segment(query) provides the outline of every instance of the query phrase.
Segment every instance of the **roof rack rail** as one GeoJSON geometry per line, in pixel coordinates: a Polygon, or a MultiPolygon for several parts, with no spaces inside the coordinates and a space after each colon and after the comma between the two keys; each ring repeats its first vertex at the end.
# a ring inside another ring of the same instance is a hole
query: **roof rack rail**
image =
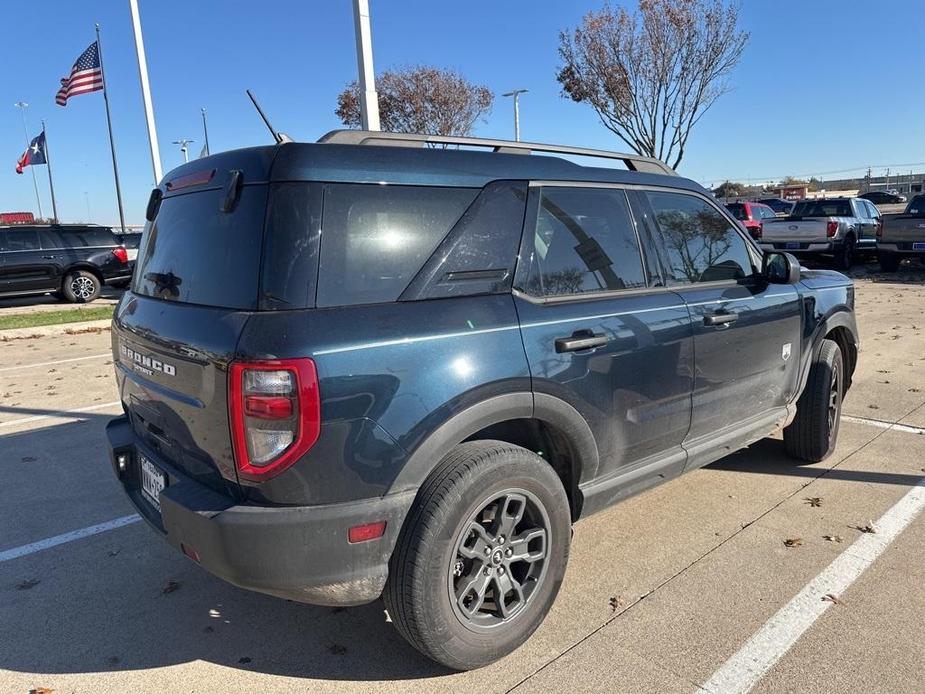
{"type": "Polygon", "coordinates": [[[493,152],[527,154],[538,152],[584,156],[616,160],[621,160],[629,170],[640,172],[668,175],[678,175],[671,167],[658,159],[641,155],[559,145],[481,138],[355,130],[342,129],[330,131],[319,139],[318,143],[391,146],[457,145],[490,148],[493,152]]]}

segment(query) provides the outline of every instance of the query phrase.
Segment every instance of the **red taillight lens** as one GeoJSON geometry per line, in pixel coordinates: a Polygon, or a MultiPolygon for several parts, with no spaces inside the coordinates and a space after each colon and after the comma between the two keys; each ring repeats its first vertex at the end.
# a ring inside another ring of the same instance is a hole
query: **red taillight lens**
{"type": "Polygon", "coordinates": [[[112,250],[112,253],[120,263],[124,264],[128,264],[128,257],[127,250],[123,247],[117,247],[112,250]]]}
{"type": "Polygon", "coordinates": [[[837,234],[838,228],[838,221],[828,221],[826,228],[827,237],[833,237],[837,234]]]}
{"type": "Polygon", "coordinates": [[[239,477],[252,481],[262,481],[277,475],[293,464],[314,445],[320,433],[320,398],[316,368],[312,359],[273,360],[248,363],[234,362],[229,369],[229,412],[235,460],[239,477]]]}

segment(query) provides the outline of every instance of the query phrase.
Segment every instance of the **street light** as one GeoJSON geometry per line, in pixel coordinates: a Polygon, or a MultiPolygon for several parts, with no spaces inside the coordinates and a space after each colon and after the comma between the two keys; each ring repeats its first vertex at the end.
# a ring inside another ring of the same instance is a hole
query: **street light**
{"type": "Polygon", "coordinates": [[[188,150],[188,145],[195,141],[191,139],[181,139],[171,143],[180,146],[180,150],[183,155],[184,163],[189,163],[188,150]]]}
{"type": "MultiPolygon", "coordinates": [[[[26,113],[25,109],[28,108],[29,104],[23,101],[18,101],[13,105],[20,109],[22,116],[23,129],[24,133],[25,145],[28,149],[30,142],[26,118],[26,113]]],[[[34,166],[29,166],[32,175],[36,199],[38,210],[39,218],[43,218],[43,214],[39,194],[36,175],[34,166]]]]}
{"type": "Polygon", "coordinates": [[[516,89],[503,94],[504,97],[513,97],[514,107],[514,123],[515,141],[520,141],[519,110],[519,98],[520,94],[528,92],[528,89],[516,89]]]}

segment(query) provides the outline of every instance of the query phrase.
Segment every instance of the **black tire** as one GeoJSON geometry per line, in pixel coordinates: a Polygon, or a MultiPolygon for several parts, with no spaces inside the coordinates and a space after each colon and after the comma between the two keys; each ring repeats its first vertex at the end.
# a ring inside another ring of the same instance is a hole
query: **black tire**
{"type": "Polygon", "coordinates": [[[878,253],[878,260],[882,272],[896,272],[899,268],[901,260],[900,255],[893,253],[878,253]]]}
{"type": "Polygon", "coordinates": [[[843,270],[850,270],[854,262],[855,254],[855,237],[849,234],[843,241],[835,259],[838,269],[843,270]]]}
{"type": "Polygon", "coordinates": [[[492,663],[520,647],[541,624],[556,597],[566,570],[571,532],[571,517],[567,496],[558,476],[546,461],[526,449],[499,441],[477,441],[460,444],[444,459],[422,487],[406,521],[392,557],[383,601],[399,633],[422,654],[454,670],[468,670],[492,663]],[[519,585],[519,589],[509,587],[496,604],[498,587],[519,585]],[[519,521],[517,516],[506,511],[520,508],[519,521]]]}
{"type": "Polygon", "coordinates": [[[830,455],[836,444],[839,427],[845,380],[842,353],[834,341],[826,339],[822,344],[818,355],[812,364],[807,384],[797,403],[797,414],[793,421],[783,432],[784,441],[788,454],[803,461],[816,462],[823,460],[830,455]]]}
{"type": "Polygon", "coordinates": [[[73,303],[85,303],[90,302],[99,297],[101,289],[101,282],[93,273],[83,270],[73,270],[65,276],[62,286],[62,291],[66,300],[73,303]]]}

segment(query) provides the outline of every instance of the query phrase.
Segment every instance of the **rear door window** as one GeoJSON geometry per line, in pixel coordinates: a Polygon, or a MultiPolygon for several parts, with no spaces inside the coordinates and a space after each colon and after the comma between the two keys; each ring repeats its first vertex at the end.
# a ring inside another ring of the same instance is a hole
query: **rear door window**
{"type": "Polygon", "coordinates": [[[329,184],[324,190],[320,262],[317,295],[317,307],[390,302],[397,299],[477,195],[478,189],[356,184],[329,184]]]}
{"type": "Polygon", "coordinates": [[[544,187],[541,192],[535,228],[531,231],[532,241],[526,241],[529,255],[529,267],[522,289],[537,297],[549,297],[646,287],[646,282],[641,251],[624,192],[620,189],[564,187],[544,187]]]}
{"type": "MultiPolygon", "coordinates": [[[[665,254],[663,265],[669,285],[746,279],[755,273],[746,241],[716,208],[696,196],[678,193],[646,191],[643,197],[648,203],[654,223],[648,226],[658,239],[665,254]]],[[[649,213],[642,215],[648,219],[649,213]]]]}
{"type": "Polygon", "coordinates": [[[267,191],[267,185],[245,185],[235,208],[230,212],[221,212],[219,207],[224,194],[222,190],[210,190],[164,197],[156,218],[143,238],[134,275],[133,291],[137,294],[174,302],[246,310],[256,308],[267,191]]]}

